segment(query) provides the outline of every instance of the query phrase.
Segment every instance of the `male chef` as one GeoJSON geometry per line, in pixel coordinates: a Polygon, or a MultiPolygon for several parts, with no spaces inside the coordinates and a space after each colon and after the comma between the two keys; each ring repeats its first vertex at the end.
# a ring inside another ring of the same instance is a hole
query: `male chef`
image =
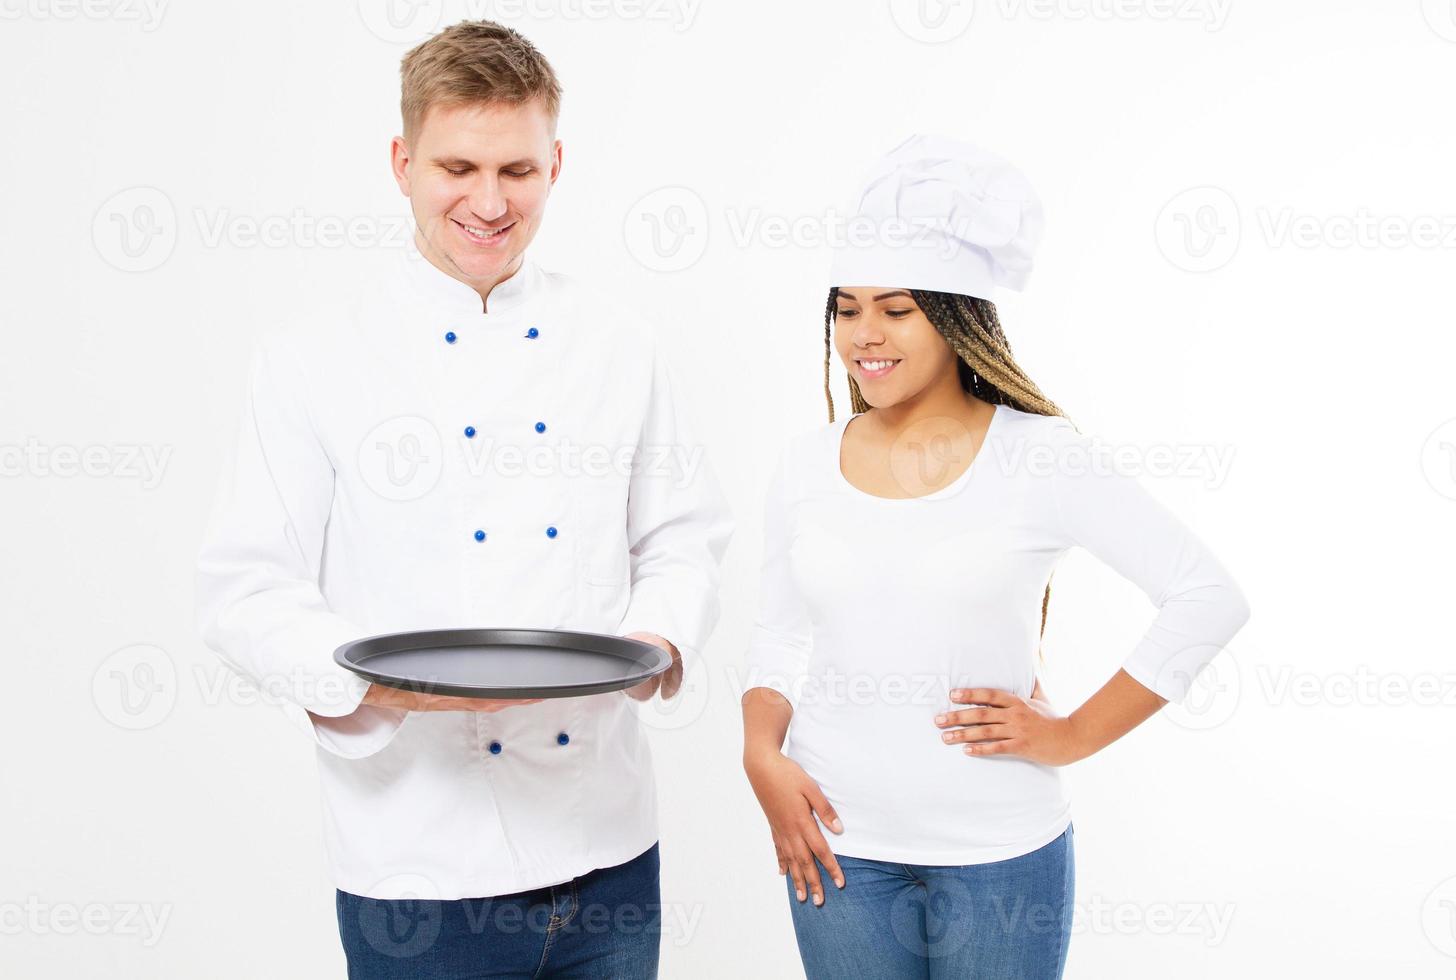
{"type": "Polygon", "coordinates": [[[381,258],[354,295],[322,296],[319,310],[266,330],[253,357],[236,453],[218,495],[198,565],[198,619],[205,642],[234,670],[271,690],[287,690],[287,710],[316,740],[330,875],[350,977],[495,975],[655,977],[660,919],[655,784],[632,698],[670,697],[717,620],[719,566],[733,527],[722,495],[682,412],[682,397],[653,332],[632,310],[560,274],[543,271],[527,255],[563,161],[555,134],[561,88],[550,65],[523,36],[492,22],[457,23],[409,52],[402,61],[403,135],[392,140],[392,172],[414,215],[413,241],[381,258]],[[662,682],[622,693],[520,702],[438,697],[373,685],[332,661],[336,647],[363,636],[394,631],[484,626],[578,630],[639,638],[670,652],[675,665],[662,682]]]}

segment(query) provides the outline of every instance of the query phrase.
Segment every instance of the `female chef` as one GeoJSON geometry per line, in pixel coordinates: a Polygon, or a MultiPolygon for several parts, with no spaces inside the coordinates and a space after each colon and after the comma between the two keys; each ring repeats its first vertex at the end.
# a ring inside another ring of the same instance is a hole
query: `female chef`
{"type": "Polygon", "coordinates": [[[1047,980],[1061,975],[1068,947],[1074,892],[1073,825],[1057,769],[1099,751],[1187,692],[1194,677],[1248,619],[1248,608],[1237,584],[1211,551],[1131,477],[1098,465],[1094,448],[1016,363],[992,302],[997,286],[1022,287],[1041,228],[1040,206],[1023,176],[994,155],[946,138],[915,136],[881,160],[861,193],[852,233],[836,251],[825,319],[827,397],[831,343],[848,372],[854,414],[829,425],[794,439],[780,458],[767,499],[760,606],[749,653],[750,681],[743,699],[746,772],[769,823],[805,969],[810,979],[852,976],[1047,980]],[[1034,672],[1053,566],[1077,544],[1141,587],[1158,606],[1151,626],[1111,679],[1071,715],[1061,716],[1041,695],[1034,672]]]}

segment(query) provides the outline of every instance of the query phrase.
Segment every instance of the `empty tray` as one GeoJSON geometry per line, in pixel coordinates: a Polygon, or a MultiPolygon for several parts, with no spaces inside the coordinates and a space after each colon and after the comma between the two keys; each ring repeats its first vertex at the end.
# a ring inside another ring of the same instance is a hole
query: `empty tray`
{"type": "Polygon", "coordinates": [[[556,630],[479,628],[401,632],[365,637],[342,645],[333,653],[335,662],[373,682],[399,689],[446,696],[507,699],[572,697],[624,690],[665,671],[671,664],[671,655],[654,645],[617,636],[556,630]]]}

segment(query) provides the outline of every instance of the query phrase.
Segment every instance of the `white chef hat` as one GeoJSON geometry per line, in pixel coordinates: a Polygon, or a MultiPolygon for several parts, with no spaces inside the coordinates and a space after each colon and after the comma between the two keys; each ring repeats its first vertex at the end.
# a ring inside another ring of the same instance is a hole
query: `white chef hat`
{"type": "Polygon", "coordinates": [[[997,287],[1023,289],[1043,227],[1042,207],[1029,183],[1017,169],[998,156],[968,143],[937,135],[913,135],[875,164],[851,206],[847,231],[834,245],[831,272],[833,286],[880,285],[941,291],[992,299],[997,287]]]}

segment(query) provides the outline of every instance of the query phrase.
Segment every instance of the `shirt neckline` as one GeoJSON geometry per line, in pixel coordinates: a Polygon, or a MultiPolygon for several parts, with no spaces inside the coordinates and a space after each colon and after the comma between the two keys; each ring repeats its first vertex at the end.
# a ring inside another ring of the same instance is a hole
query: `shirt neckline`
{"type": "Polygon", "coordinates": [[[844,437],[849,423],[864,412],[847,416],[839,426],[833,444],[834,449],[832,463],[833,473],[838,483],[852,494],[865,499],[890,504],[900,504],[939,499],[957,494],[972,477],[998,428],[1007,406],[998,403],[993,406],[993,414],[980,446],[965,470],[946,486],[923,495],[903,497],[884,497],[869,493],[852,484],[843,473],[841,461],[844,437]]]}

